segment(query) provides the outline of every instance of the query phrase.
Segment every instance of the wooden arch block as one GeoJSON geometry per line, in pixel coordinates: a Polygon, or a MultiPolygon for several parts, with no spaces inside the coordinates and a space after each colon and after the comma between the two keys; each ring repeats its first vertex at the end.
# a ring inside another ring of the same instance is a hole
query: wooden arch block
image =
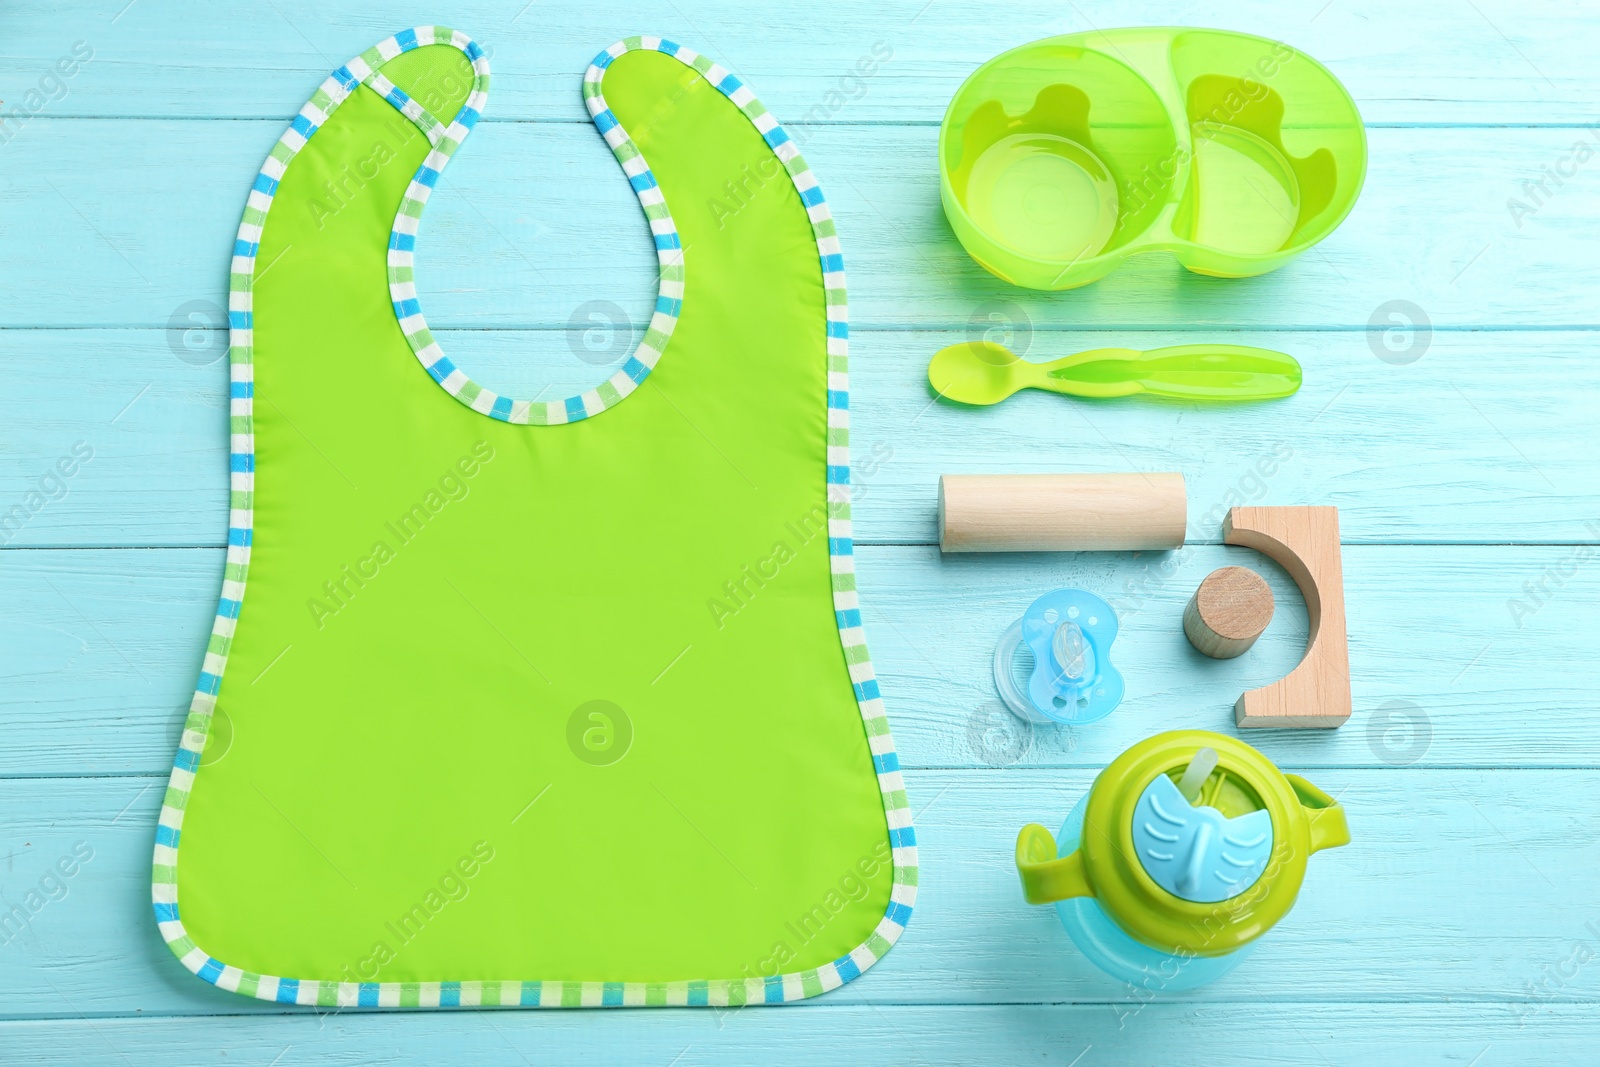
{"type": "Polygon", "coordinates": [[[1348,720],[1352,710],[1338,515],[1335,507],[1244,507],[1231,509],[1224,523],[1224,542],[1258,550],[1284,567],[1298,585],[1307,606],[1309,632],[1307,650],[1300,664],[1277,683],[1243,693],[1234,707],[1238,727],[1336,727],[1348,720]]]}

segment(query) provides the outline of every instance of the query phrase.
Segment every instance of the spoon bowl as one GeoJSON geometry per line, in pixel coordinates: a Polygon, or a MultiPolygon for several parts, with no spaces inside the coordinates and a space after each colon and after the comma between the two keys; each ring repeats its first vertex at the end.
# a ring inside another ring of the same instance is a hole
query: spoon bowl
{"type": "Polygon", "coordinates": [[[985,341],[959,343],[945,348],[935,354],[928,367],[929,382],[940,395],[960,403],[972,405],[990,405],[1000,402],[1028,384],[1023,378],[1031,364],[1027,364],[1003,345],[985,341]]]}

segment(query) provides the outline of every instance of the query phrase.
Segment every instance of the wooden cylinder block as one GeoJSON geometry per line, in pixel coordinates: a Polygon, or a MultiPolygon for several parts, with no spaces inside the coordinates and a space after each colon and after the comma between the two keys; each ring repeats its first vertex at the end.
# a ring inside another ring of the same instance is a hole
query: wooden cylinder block
{"type": "Polygon", "coordinates": [[[1187,500],[1183,475],[1176,473],[942,475],[939,490],[940,547],[944,552],[1113,551],[1177,549],[1184,544],[1187,521],[1187,500]]]}
{"type": "Polygon", "coordinates": [[[1204,579],[1186,606],[1183,617],[1184,632],[1195,648],[1211,658],[1223,659],[1236,657],[1251,647],[1268,625],[1274,613],[1274,599],[1270,587],[1260,575],[1244,567],[1228,566],[1214,571],[1204,579]]]}

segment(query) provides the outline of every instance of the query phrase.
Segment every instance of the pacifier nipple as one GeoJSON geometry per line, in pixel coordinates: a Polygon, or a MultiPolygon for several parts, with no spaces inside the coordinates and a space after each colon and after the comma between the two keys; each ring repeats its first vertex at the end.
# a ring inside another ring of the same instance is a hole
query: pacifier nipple
{"type": "Polygon", "coordinates": [[[1090,670],[1091,651],[1077,622],[1067,621],[1059,626],[1051,642],[1051,648],[1059,673],[1060,680],[1072,685],[1080,685],[1087,680],[1090,670]]]}

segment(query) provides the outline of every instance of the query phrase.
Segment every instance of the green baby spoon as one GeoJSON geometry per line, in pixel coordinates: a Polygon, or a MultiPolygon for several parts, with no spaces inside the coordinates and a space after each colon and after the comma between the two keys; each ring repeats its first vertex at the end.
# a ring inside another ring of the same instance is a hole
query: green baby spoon
{"type": "Polygon", "coordinates": [[[1144,393],[1173,399],[1216,401],[1267,400],[1296,393],[1303,379],[1299,363],[1289,355],[1261,348],[1224,344],[1196,344],[1165,347],[1145,352],[1116,348],[1090,350],[1045,364],[1024,361],[1002,345],[985,341],[954,344],[935,353],[928,367],[929,382],[941,396],[968,405],[995,405],[1021,389],[1033,388],[1081,397],[1110,398],[1144,393]]]}

